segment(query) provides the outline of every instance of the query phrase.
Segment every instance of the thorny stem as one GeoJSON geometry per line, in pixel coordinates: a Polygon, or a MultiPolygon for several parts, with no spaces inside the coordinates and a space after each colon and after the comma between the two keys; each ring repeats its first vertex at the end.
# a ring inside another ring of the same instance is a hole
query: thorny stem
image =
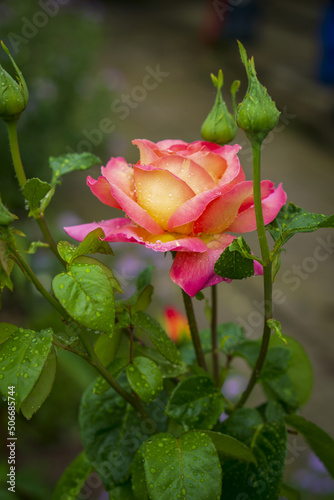
{"type": "Polygon", "coordinates": [[[197,324],[195,316],[191,297],[186,293],[182,290],[183,299],[186,312],[192,340],[196,355],[198,365],[207,371],[207,368],[202,347],[197,324]]]}
{"type": "Polygon", "coordinates": [[[271,330],[267,323],[268,319],[272,318],[272,265],[270,261],[270,253],[265,231],[262,208],[261,197],[261,172],[260,168],[261,154],[261,141],[255,138],[250,139],[252,148],[253,158],[253,179],[254,201],[258,236],[263,264],[264,301],[264,324],[262,340],[259,355],[252,372],[250,379],[246,388],[236,406],[236,408],[242,407],[248,398],[254,387],[258,379],[264,364],[268,349],[270,340],[271,330]]]}
{"type": "Polygon", "coordinates": [[[213,372],[213,376],[215,383],[218,388],[219,384],[219,351],[217,341],[217,286],[213,285],[211,288],[212,305],[211,326],[211,334],[212,354],[213,372]]]}

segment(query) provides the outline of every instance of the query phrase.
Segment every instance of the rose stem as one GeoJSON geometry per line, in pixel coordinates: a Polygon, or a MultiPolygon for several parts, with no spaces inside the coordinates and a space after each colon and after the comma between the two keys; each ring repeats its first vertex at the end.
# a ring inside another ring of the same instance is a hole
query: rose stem
{"type": "Polygon", "coordinates": [[[218,388],[219,384],[219,352],[217,342],[217,286],[213,285],[211,288],[212,307],[211,324],[211,335],[212,351],[213,373],[213,378],[218,388]]]}
{"type": "Polygon", "coordinates": [[[254,202],[256,218],[257,230],[263,264],[264,301],[264,324],[262,340],[259,355],[254,367],[248,384],[240,399],[236,405],[236,408],[242,407],[248,398],[257,381],[264,364],[269,345],[271,330],[267,323],[268,319],[272,318],[272,266],[270,260],[270,253],[265,231],[262,208],[261,197],[261,188],[260,184],[261,180],[261,141],[254,137],[249,139],[252,147],[253,161],[253,180],[254,202]]]}
{"type": "MultiPolygon", "coordinates": [[[[14,167],[19,184],[20,188],[23,189],[27,181],[24,169],[21,158],[19,147],[17,132],[17,121],[11,121],[6,123],[8,132],[10,147],[11,154],[14,167]]],[[[39,226],[42,233],[46,241],[53,252],[63,265],[65,265],[65,263],[58,253],[57,247],[55,242],[46,224],[43,214],[39,213],[40,214],[31,214],[34,218],[39,226]]]]}
{"type": "Polygon", "coordinates": [[[192,340],[196,355],[198,365],[207,371],[207,368],[202,347],[195,316],[191,297],[187,293],[182,290],[183,299],[188,321],[189,326],[192,340]]]}

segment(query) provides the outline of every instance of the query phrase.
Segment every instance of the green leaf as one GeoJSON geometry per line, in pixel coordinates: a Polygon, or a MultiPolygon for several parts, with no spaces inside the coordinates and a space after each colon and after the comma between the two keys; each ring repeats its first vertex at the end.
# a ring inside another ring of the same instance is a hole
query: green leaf
{"type": "Polygon", "coordinates": [[[57,249],[61,257],[65,262],[69,264],[71,261],[75,252],[76,252],[77,248],[76,246],[72,244],[67,241],[60,241],[57,245],[57,249]]]}
{"type": "Polygon", "coordinates": [[[60,478],[52,495],[52,500],[77,500],[81,490],[84,485],[86,480],[93,470],[91,463],[87,458],[85,453],[82,451],[68,467],[60,478]]]}
{"type": "Polygon", "coordinates": [[[31,243],[28,250],[27,249],[26,253],[31,254],[35,254],[39,247],[40,248],[49,248],[49,244],[44,242],[38,241],[33,241],[35,242],[31,242],[31,243]]]}
{"type": "Polygon", "coordinates": [[[285,484],[282,484],[280,492],[280,497],[286,498],[289,500],[301,500],[301,494],[294,488],[285,484]]]}
{"type": "Polygon", "coordinates": [[[240,241],[238,244],[238,240],[234,240],[224,251],[216,262],[214,268],[215,273],[222,277],[232,279],[243,279],[254,275],[254,265],[252,257],[246,257],[247,253],[251,254],[250,248],[243,239],[243,246],[240,246],[240,241]]]}
{"type": "MultiPolygon", "coordinates": [[[[129,478],[130,468],[135,452],[152,431],[151,427],[145,424],[132,406],[128,405],[124,399],[111,388],[102,395],[93,394],[94,383],[84,392],[79,413],[79,425],[83,446],[88,458],[100,476],[106,489],[111,490],[117,485],[124,483],[129,478]]],[[[164,430],[166,425],[166,418],[162,415],[160,419],[154,418],[160,429],[164,430]]],[[[154,401],[147,409],[148,413],[157,407],[158,401],[154,401]]],[[[118,381],[128,390],[128,385],[123,384],[124,378],[123,373],[118,381]]],[[[160,400],[161,406],[165,407],[160,400]]]]}
{"type": "MultiPolygon", "coordinates": [[[[10,336],[16,332],[17,332],[18,328],[17,326],[12,324],[6,323],[0,323],[0,344],[1,344],[7,340],[10,336]]],[[[0,347],[1,349],[1,345],[0,347]]]]}
{"type": "Polygon", "coordinates": [[[29,208],[30,209],[29,216],[37,216],[40,212],[40,203],[41,201],[51,189],[51,185],[46,182],[42,181],[38,178],[33,178],[28,180],[22,190],[24,196],[28,202],[29,208]]]}
{"type": "MultiPolygon", "coordinates": [[[[127,360],[123,358],[116,358],[108,365],[107,370],[116,380],[128,364],[127,360]]],[[[107,391],[110,387],[109,383],[100,375],[96,380],[95,385],[93,389],[93,393],[100,395],[107,391]]]]}
{"type": "Polygon", "coordinates": [[[132,319],[134,326],[144,329],[148,333],[149,337],[152,342],[163,356],[171,362],[175,364],[181,364],[180,354],[175,345],[170,339],[164,330],[156,320],[147,314],[141,311],[137,311],[134,315],[132,319]]]}
{"type": "Polygon", "coordinates": [[[42,405],[51,392],[54,382],[56,374],[57,361],[55,349],[51,348],[40,375],[32,390],[27,397],[23,402],[20,409],[22,414],[25,418],[30,419],[32,416],[42,405]]]}
{"type": "Polygon", "coordinates": [[[223,476],[222,490],[223,492],[222,499],[237,498],[239,493],[249,500],[260,500],[277,499],[280,491],[284,471],[287,441],[287,435],[284,421],[265,423],[257,411],[249,408],[243,408],[234,412],[221,426],[221,432],[228,434],[241,441],[251,449],[257,461],[257,466],[253,463],[245,463],[238,460],[221,458],[222,462],[223,476]]]}
{"type": "Polygon", "coordinates": [[[131,467],[131,471],[132,475],[131,479],[132,485],[132,489],[134,496],[136,500],[149,500],[148,491],[145,476],[144,461],[144,457],[143,453],[146,448],[146,443],[143,443],[141,447],[137,451],[134,457],[131,467]]]}
{"type": "Polygon", "coordinates": [[[111,491],[109,493],[109,500],[135,500],[135,497],[133,493],[131,483],[127,483],[125,484],[117,487],[111,491]]]}
{"type": "Polygon", "coordinates": [[[177,377],[187,372],[187,365],[183,363],[179,364],[172,363],[168,360],[156,350],[146,347],[144,347],[138,344],[134,346],[134,350],[137,355],[142,355],[154,361],[158,367],[160,371],[163,378],[172,378],[177,377]]]}
{"type": "Polygon", "coordinates": [[[166,410],[166,414],[180,424],[182,424],[185,430],[196,429],[211,429],[217,422],[224,408],[224,403],[222,394],[216,386],[211,378],[205,376],[197,375],[185,379],[180,382],[173,391],[170,397],[166,410]]]}
{"type": "Polygon", "coordinates": [[[151,284],[151,282],[152,274],[155,268],[155,266],[151,265],[142,270],[138,276],[136,284],[137,290],[139,290],[146,286],[151,284]]]}
{"type": "Polygon", "coordinates": [[[100,241],[105,237],[103,230],[100,228],[96,228],[96,229],[87,234],[83,241],[79,245],[72,257],[72,261],[78,256],[90,254],[99,253],[107,255],[113,255],[113,252],[108,242],[104,241],[100,241]]]}
{"type": "MultiPolygon", "coordinates": [[[[290,350],[291,357],[287,371],[282,376],[272,380],[267,380],[263,385],[268,395],[277,399],[284,404],[290,409],[294,410],[299,407],[304,405],[308,400],[312,392],[313,386],[313,370],[311,362],[303,346],[298,341],[286,335],[287,345],[286,349],[290,350]]],[[[281,340],[275,336],[271,336],[270,343],[270,347],[275,347],[281,344],[281,340]]]]}
{"type": "Polygon", "coordinates": [[[118,281],[115,277],[111,269],[100,261],[94,258],[86,256],[80,256],[75,258],[71,264],[79,264],[94,265],[99,266],[102,270],[107,276],[108,277],[113,289],[117,292],[122,294],[124,293],[118,281]]]}
{"type": "MultiPolygon", "coordinates": [[[[220,348],[225,354],[231,355],[240,343],[245,342],[245,335],[243,327],[237,324],[232,322],[217,325],[217,341],[220,348]]],[[[207,328],[200,331],[200,336],[204,353],[208,353],[212,351],[211,328],[207,328]]]]}
{"type": "Polygon", "coordinates": [[[127,299],[119,300],[116,305],[118,311],[125,311],[129,312],[129,307],[131,310],[131,315],[133,315],[139,311],[145,311],[151,302],[151,298],[153,293],[153,285],[147,284],[142,288],[138,290],[131,296],[127,299]]]}
{"type": "Polygon", "coordinates": [[[163,379],[160,370],[154,362],[144,357],[137,357],[133,359],[133,363],[127,366],[127,376],[129,384],[133,390],[145,403],[151,403],[163,389],[163,379]]]}
{"type": "Polygon", "coordinates": [[[49,165],[53,173],[51,184],[54,185],[58,183],[61,176],[70,172],[78,170],[85,170],[91,167],[96,164],[101,164],[101,160],[93,154],[86,152],[80,154],[76,153],[55,157],[49,157],[49,165]]]}
{"type": "Polygon", "coordinates": [[[143,445],[143,452],[145,476],[150,500],[171,500],[171,498],[181,498],[187,500],[211,500],[220,498],[222,473],[216,449],[208,436],[203,432],[188,432],[177,439],[170,434],[157,434],[143,445]]]}
{"type": "Polygon", "coordinates": [[[16,411],[20,409],[22,403],[31,392],[41,373],[50,351],[52,343],[53,332],[50,328],[37,333],[31,330],[26,330],[22,328],[16,328],[16,332],[12,332],[8,339],[0,345],[0,360],[2,369],[0,375],[0,391],[6,398],[8,393],[8,386],[15,386],[15,395],[16,411]]]}
{"type": "Polygon", "coordinates": [[[315,424],[298,415],[288,415],[285,419],[287,424],[293,428],[301,434],[314,452],[325,466],[333,479],[334,477],[334,439],[327,433],[315,424]]]}
{"type": "Polygon", "coordinates": [[[231,436],[217,432],[209,431],[205,431],[206,435],[210,438],[214,445],[218,453],[233,458],[243,461],[256,463],[256,459],[252,451],[245,444],[231,436]]]}
{"type": "Polygon", "coordinates": [[[100,335],[94,345],[94,350],[100,360],[104,366],[108,365],[114,360],[119,347],[120,342],[121,338],[121,333],[119,330],[115,330],[111,338],[108,334],[100,335]]]}
{"type": "Polygon", "coordinates": [[[275,247],[280,247],[286,243],[293,235],[299,232],[311,232],[321,228],[327,228],[334,227],[334,216],[327,216],[322,214],[310,213],[300,207],[296,206],[292,202],[287,205],[283,206],[274,221],[270,223],[267,227],[271,235],[276,242],[275,247]]]}
{"type": "MultiPolygon", "coordinates": [[[[292,355],[289,349],[286,347],[280,345],[278,346],[269,347],[267,354],[262,370],[258,379],[258,381],[266,381],[276,379],[281,376],[287,371],[291,361],[292,355]]],[[[242,356],[249,364],[252,369],[253,369],[257,360],[260,350],[260,341],[245,341],[239,345],[233,355],[242,356]]]]}
{"type": "Polygon", "coordinates": [[[114,329],[115,309],[113,288],[108,276],[100,266],[92,264],[75,262],[68,267],[68,273],[62,273],[56,276],[53,281],[53,288],[54,294],[72,318],[80,323],[85,327],[104,332],[112,335],[114,329]]]}

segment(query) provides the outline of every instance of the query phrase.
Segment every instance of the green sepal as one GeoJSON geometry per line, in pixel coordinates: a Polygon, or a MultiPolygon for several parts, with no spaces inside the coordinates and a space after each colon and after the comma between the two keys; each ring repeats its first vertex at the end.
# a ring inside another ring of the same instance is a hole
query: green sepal
{"type": "Polygon", "coordinates": [[[248,60],[246,51],[242,44],[238,41],[239,48],[242,61],[245,67],[248,79],[248,89],[242,102],[238,105],[237,114],[237,122],[240,128],[245,131],[250,140],[254,138],[261,143],[268,134],[277,124],[279,119],[280,113],[277,109],[275,103],[269,95],[266,89],[259,81],[256,74],[254,58],[248,60]]]}
{"type": "Polygon", "coordinates": [[[7,122],[16,121],[27,106],[29,97],[27,85],[21,71],[16,64],[9,51],[1,40],[1,44],[3,49],[9,57],[12,63],[16,73],[16,81],[0,66],[0,85],[1,89],[0,102],[0,117],[4,119],[7,122]]]}
{"type": "MultiPolygon", "coordinates": [[[[223,78],[222,70],[219,70],[218,77],[211,74],[211,78],[217,89],[216,99],[213,107],[204,122],[201,128],[201,134],[204,140],[220,144],[226,144],[233,140],[237,131],[237,125],[234,116],[228,112],[228,110],[222,96],[223,78]]],[[[234,85],[233,90],[233,98],[235,98],[235,94],[237,90],[237,85],[234,85]]]]}
{"type": "Polygon", "coordinates": [[[56,157],[49,157],[49,165],[51,169],[53,174],[52,176],[51,185],[54,186],[60,182],[60,178],[64,175],[73,171],[90,169],[89,168],[96,164],[101,164],[101,160],[93,154],[86,152],[82,153],[72,153],[56,157]]]}

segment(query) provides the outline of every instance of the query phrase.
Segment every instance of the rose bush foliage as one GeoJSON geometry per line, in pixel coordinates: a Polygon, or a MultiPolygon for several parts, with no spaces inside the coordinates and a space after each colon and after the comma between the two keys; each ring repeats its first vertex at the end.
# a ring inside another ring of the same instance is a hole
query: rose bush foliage
{"type": "MultiPolygon", "coordinates": [[[[100,226],[104,232],[106,242],[134,242],[160,252],[172,251],[176,252],[170,272],[170,278],[192,297],[203,288],[228,280],[217,275],[214,271],[214,265],[221,253],[237,237],[229,233],[243,233],[255,230],[256,226],[252,181],[246,181],[238,157],[239,145],[219,146],[210,142],[200,141],[189,143],[179,140],[166,140],[155,143],[143,138],[132,141],[140,150],[140,161],[132,166],[122,157],[112,158],[101,170],[101,176],[96,180],[88,176],[87,183],[94,195],[105,204],[124,211],[128,217],[101,221],[64,228],[70,236],[80,241],[92,230],[100,226]]],[[[265,225],[272,221],[286,201],[286,195],[281,184],[276,189],[271,181],[264,179],[261,183],[262,206],[265,225]]],[[[262,267],[255,261],[255,274],[261,274],[262,267]]]]}

